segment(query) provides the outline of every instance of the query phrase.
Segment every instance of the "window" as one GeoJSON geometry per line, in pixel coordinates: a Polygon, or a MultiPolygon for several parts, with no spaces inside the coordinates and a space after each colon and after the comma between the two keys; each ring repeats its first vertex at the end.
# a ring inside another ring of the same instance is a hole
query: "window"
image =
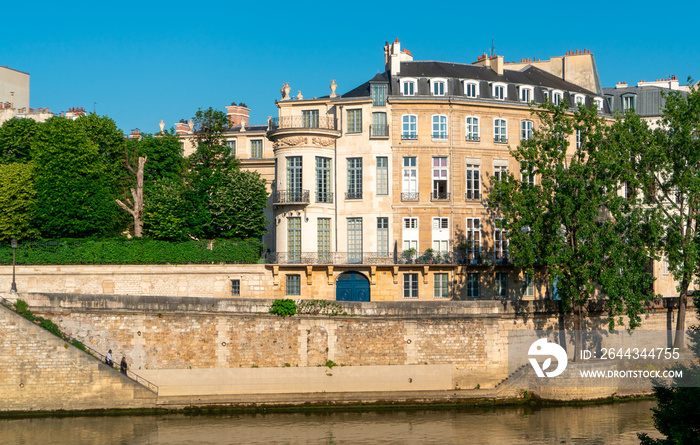
{"type": "Polygon", "coordinates": [[[503,227],[503,219],[495,219],[494,230],[494,261],[504,263],[508,261],[508,244],[507,231],[503,227]]]}
{"type": "Polygon", "coordinates": [[[467,298],[479,298],[479,273],[468,273],[466,278],[466,282],[467,298]]]}
{"type": "Polygon", "coordinates": [[[347,192],[346,199],[362,199],[362,158],[348,158],[347,192]]]}
{"type": "Polygon", "coordinates": [[[417,174],[416,157],[403,157],[402,178],[402,201],[418,201],[417,174]]]}
{"type": "Polygon", "coordinates": [[[597,111],[603,111],[603,99],[601,98],[594,98],[594,102],[596,106],[597,111]]]}
{"type": "Polygon", "coordinates": [[[576,132],[576,149],[581,148],[582,143],[581,142],[581,130],[577,129],[576,132]]]}
{"type": "Polygon", "coordinates": [[[348,109],[347,112],[347,133],[362,133],[362,109],[348,109]]]}
{"type": "Polygon", "coordinates": [[[261,140],[251,140],[251,158],[258,159],[263,157],[263,141],[261,140]]]}
{"type": "Polygon", "coordinates": [[[431,93],[434,96],[444,96],[446,93],[446,79],[430,79],[431,93]]]}
{"type": "Polygon", "coordinates": [[[286,202],[303,202],[302,177],[302,157],[300,156],[286,157],[287,167],[287,198],[286,202]]]}
{"type": "Polygon", "coordinates": [[[667,257],[663,257],[662,262],[662,275],[666,276],[669,275],[669,264],[668,259],[667,257]]]}
{"type": "Polygon", "coordinates": [[[494,166],[494,174],[495,180],[499,182],[503,180],[507,174],[508,172],[507,166],[503,165],[498,165],[494,166]]]}
{"type": "Polygon", "coordinates": [[[288,255],[288,261],[291,263],[296,263],[300,262],[301,256],[301,217],[289,217],[287,220],[287,233],[288,255]]]}
{"type": "Polygon", "coordinates": [[[432,168],[432,200],[448,200],[449,198],[447,179],[448,175],[448,161],[447,157],[433,157],[432,160],[433,165],[432,168]]]}
{"type": "Polygon", "coordinates": [[[405,251],[411,249],[418,250],[418,238],[419,234],[418,229],[418,219],[414,217],[409,218],[403,218],[403,250],[405,251]]]}
{"type": "Polygon", "coordinates": [[[388,157],[377,157],[376,161],[377,163],[377,195],[388,195],[388,157]]]}
{"type": "Polygon", "coordinates": [[[240,280],[238,279],[234,279],[232,280],[231,281],[231,295],[234,296],[240,296],[240,280]]]}
{"type": "Polygon", "coordinates": [[[299,274],[286,275],[286,295],[291,296],[300,296],[300,286],[301,280],[299,274]]]}
{"type": "Polygon", "coordinates": [[[370,128],[370,137],[388,137],[388,129],[386,116],[386,112],[372,112],[372,122],[370,128]]]}
{"type": "Polygon", "coordinates": [[[417,115],[402,115],[402,139],[417,139],[417,115]]]}
{"type": "Polygon", "coordinates": [[[549,90],[545,89],[544,88],[542,92],[543,94],[544,102],[547,102],[549,99],[549,90]]]}
{"type": "Polygon", "coordinates": [[[432,139],[447,139],[447,117],[444,115],[433,115],[432,120],[432,139]]]}
{"type": "Polygon", "coordinates": [[[416,80],[410,78],[400,79],[400,86],[401,92],[403,96],[411,96],[415,95],[416,85],[416,80]]]}
{"type": "Polygon", "coordinates": [[[465,122],[465,132],[467,141],[479,141],[479,118],[474,116],[467,116],[465,122]]]}
{"type": "Polygon", "coordinates": [[[466,97],[470,98],[474,98],[478,97],[478,83],[474,82],[466,81],[464,83],[464,93],[466,97]]]}
{"type": "Polygon", "coordinates": [[[331,188],[331,159],[323,157],[316,157],[316,203],[333,203],[331,188]]]}
{"type": "Polygon", "coordinates": [[[506,85],[502,84],[493,84],[492,87],[492,95],[494,99],[501,100],[505,100],[505,97],[506,85]]]}
{"type": "Polygon", "coordinates": [[[226,145],[228,150],[228,153],[229,157],[234,158],[236,157],[236,140],[234,139],[226,141],[226,145]]]}
{"type": "Polygon", "coordinates": [[[627,94],[629,95],[624,95],[621,97],[622,103],[622,109],[625,111],[631,110],[635,110],[636,108],[636,96],[632,94],[627,94]]]}
{"type": "Polygon", "coordinates": [[[585,96],[580,94],[576,94],[575,97],[575,101],[576,105],[581,106],[585,105],[585,96]]]}
{"type": "Polygon", "coordinates": [[[481,259],[481,231],[480,218],[467,218],[466,221],[465,240],[466,248],[465,253],[466,257],[465,259],[467,263],[472,264],[480,263],[481,259]]]}
{"type": "Polygon", "coordinates": [[[363,247],[362,224],[362,218],[347,218],[347,228],[348,236],[347,234],[348,250],[348,264],[362,264],[363,247]]]}
{"type": "Polygon", "coordinates": [[[409,299],[414,299],[418,298],[418,273],[404,273],[404,283],[403,288],[404,294],[404,298],[409,299]]]}
{"type": "Polygon", "coordinates": [[[523,295],[526,297],[534,297],[534,281],[531,275],[527,273],[524,273],[523,278],[523,295]]]}
{"type": "Polygon", "coordinates": [[[472,163],[471,161],[467,161],[466,168],[466,189],[465,200],[480,200],[480,165],[472,163]]]}
{"type": "Polygon", "coordinates": [[[302,128],[319,128],[319,110],[302,110],[302,128]]]}
{"type": "Polygon", "coordinates": [[[317,218],[317,250],[319,261],[325,263],[330,262],[330,252],[331,248],[330,244],[331,236],[331,218],[317,218]]]}
{"type": "Polygon", "coordinates": [[[522,121],[521,124],[521,140],[526,140],[531,138],[533,134],[533,122],[529,121],[522,121]]]}
{"type": "Polygon", "coordinates": [[[521,180],[522,184],[535,185],[535,176],[529,169],[526,163],[525,162],[521,162],[521,180]]]}
{"type": "Polygon", "coordinates": [[[500,272],[496,274],[496,298],[507,298],[507,280],[508,274],[500,272]]]}
{"type": "Polygon", "coordinates": [[[389,238],[388,217],[377,217],[377,252],[379,256],[389,256],[389,238]]]}
{"type": "Polygon", "coordinates": [[[554,91],[552,97],[552,101],[554,105],[558,106],[561,102],[563,95],[564,94],[560,91],[554,91]]]}
{"type": "Polygon", "coordinates": [[[449,250],[449,218],[443,217],[433,218],[433,228],[432,233],[433,237],[432,248],[435,253],[446,254],[449,250]]]}
{"type": "Polygon", "coordinates": [[[533,90],[532,87],[527,87],[521,86],[520,89],[520,99],[522,102],[529,103],[532,101],[533,94],[533,90]]]}
{"type": "Polygon", "coordinates": [[[447,273],[433,273],[434,289],[434,298],[449,298],[449,279],[447,273]]]}
{"type": "Polygon", "coordinates": [[[381,106],[381,107],[385,106],[387,94],[387,85],[382,84],[380,85],[371,85],[371,91],[373,106],[381,106]]]}
{"type": "Polygon", "coordinates": [[[507,123],[505,119],[496,118],[498,119],[494,119],[494,142],[503,143],[507,143],[507,123]]]}

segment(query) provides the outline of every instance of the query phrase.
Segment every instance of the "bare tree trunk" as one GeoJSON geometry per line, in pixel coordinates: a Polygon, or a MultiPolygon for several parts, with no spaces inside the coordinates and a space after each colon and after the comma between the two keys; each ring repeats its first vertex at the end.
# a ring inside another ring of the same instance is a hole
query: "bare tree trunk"
{"type": "Polygon", "coordinates": [[[131,214],[134,220],[134,237],[142,237],[143,217],[143,187],[144,167],[148,157],[138,157],[138,168],[135,170],[128,165],[128,159],[126,165],[127,169],[136,175],[136,188],[131,188],[130,190],[133,200],[126,199],[126,204],[118,199],[116,201],[118,205],[131,214]]]}
{"type": "Polygon", "coordinates": [[[679,297],[679,303],[677,323],[673,346],[675,348],[684,349],[685,327],[685,323],[687,303],[687,298],[688,280],[684,278],[681,283],[681,289],[679,297]]]}
{"type": "Polygon", "coordinates": [[[579,355],[580,355],[582,348],[582,309],[582,305],[574,302],[574,342],[574,350],[573,361],[575,362],[580,361],[579,355]]]}

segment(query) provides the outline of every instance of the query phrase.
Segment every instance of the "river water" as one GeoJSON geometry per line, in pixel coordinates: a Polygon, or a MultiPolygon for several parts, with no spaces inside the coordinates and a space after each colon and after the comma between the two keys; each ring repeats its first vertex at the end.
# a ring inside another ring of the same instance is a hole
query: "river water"
{"type": "Polygon", "coordinates": [[[364,411],[315,411],[291,413],[177,414],[163,415],[0,419],[0,443],[25,445],[140,444],[201,444],[206,445],[239,444],[461,444],[639,444],[636,432],[649,432],[654,437],[661,437],[654,431],[650,408],[656,404],[652,401],[635,401],[608,405],[540,407],[509,407],[364,411]]]}

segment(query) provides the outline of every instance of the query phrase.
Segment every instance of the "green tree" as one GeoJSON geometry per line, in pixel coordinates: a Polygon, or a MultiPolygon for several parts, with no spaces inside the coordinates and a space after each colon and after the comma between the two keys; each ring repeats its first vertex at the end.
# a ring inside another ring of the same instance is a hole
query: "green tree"
{"type": "MultiPolygon", "coordinates": [[[[172,131],[165,131],[164,133],[155,135],[142,133],[142,138],[139,140],[129,140],[127,150],[135,155],[131,157],[135,160],[142,156],[149,158],[144,171],[144,184],[147,189],[149,184],[154,184],[162,178],[168,178],[173,179],[182,177],[185,170],[185,160],[183,157],[182,148],[179,137],[172,131]]],[[[132,168],[137,167],[134,161],[132,168]]]]}
{"type": "Polygon", "coordinates": [[[557,290],[565,311],[574,310],[576,356],[581,344],[582,321],[584,305],[601,291],[605,295],[611,330],[626,314],[631,329],[639,324],[644,302],[651,298],[652,276],[646,271],[649,260],[647,239],[652,233],[643,209],[634,205],[634,199],[627,200],[618,194],[619,183],[625,179],[618,147],[608,143],[608,127],[595,110],[581,107],[571,112],[563,105],[557,107],[547,103],[537,112],[541,128],[511,152],[520,163],[524,177],[534,176],[537,180],[535,186],[508,173],[501,181],[495,180],[489,203],[497,218],[502,215],[502,223],[508,231],[510,252],[515,264],[532,272],[537,264],[545,267],[552,283],[556,282],[557,290]],[[570,147],[569,140],[578,139],[577,144],[570,147]]]}
{"type": "Polygon", "coordinates": [[[645,194],[645,204],[655,210],[655,218],[663,228],[660,238],[660,248],[668,262],[669,269],[677,283],[679,306],[674,343],[674,347],[682,347],[685,328],[688,288],[700,270],[700,248],[698,227],[700,217],[700,90],[694,89],[687,97],[677,92],[670,92],[666,98],[666,106],[659,126],[651,134],[643,121],[632,115],[626,117],[631,124],[624,134],[630,147],[630,169],[636,173],[635,179],[645,194]]]}
{"type": "Polygon", "coordinates": [[[32,151],[35,164],[36,191],[37,195],[35,210],[37,225],[43,236],[51,238],[68,237],[76,238],[107,234],[117,229],[119,211],[115,200],[114,186],[107,172],[109,168],[103,161],[99,148],[89,137],[78,123],[64,118],[52,118],[40,126],[32,145],[32,151]]]}
{"type": "Polygon", "coordinates": [[[40,124],[31,119],[23,119],[13,118],[0,125],[0,164],[4,164],[16,162],[28,162],[31,158],[30,146],[40,124]]]}
{"type": "Polygon", "coordinates": [[[161,240],[180,241],[189,239],[190,230],[188,225],[191,213],[194,209],[191,202],[186,199],[185,195],[186,187],[184,181],[180,178],[163,178],[149,186],[148,190],[144,197],[144,235],[161,240]]]}
{"type": "Polygon", "coordinates": [[[265,181],[258,172],[243,171],[238,168],[233,168],[223,173],[221,177],[221,182],[216,185],[208,203],[207,209],[210,217],[208,221],[211,225],[205,229],[214,238],[256,238],[262,236],[266,231],[266,227],[264,211],[266,207],[268,195],[265,181]]]}
{"type": "Polygon", "coordinates": [[[25,239],[38,237],[39,233],[32,225],[33,221],[33,209],[36,196],[34,186],[33,163],[13,163],[11,164],[0,165],[0,210],[0,240],[7,240],[12,238],[25,239]]]}

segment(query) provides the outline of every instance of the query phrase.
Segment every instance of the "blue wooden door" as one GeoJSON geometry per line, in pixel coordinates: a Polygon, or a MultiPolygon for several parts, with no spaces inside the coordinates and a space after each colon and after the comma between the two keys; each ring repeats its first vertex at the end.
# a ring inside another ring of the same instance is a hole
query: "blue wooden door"
{"type": "Polygon", "coordinates": [[[370,291],[368,278],[358,272],[345,272],[339,276],[336,285],[336,301],[353,301],[366,302],[370,301],[370,291]]]}

